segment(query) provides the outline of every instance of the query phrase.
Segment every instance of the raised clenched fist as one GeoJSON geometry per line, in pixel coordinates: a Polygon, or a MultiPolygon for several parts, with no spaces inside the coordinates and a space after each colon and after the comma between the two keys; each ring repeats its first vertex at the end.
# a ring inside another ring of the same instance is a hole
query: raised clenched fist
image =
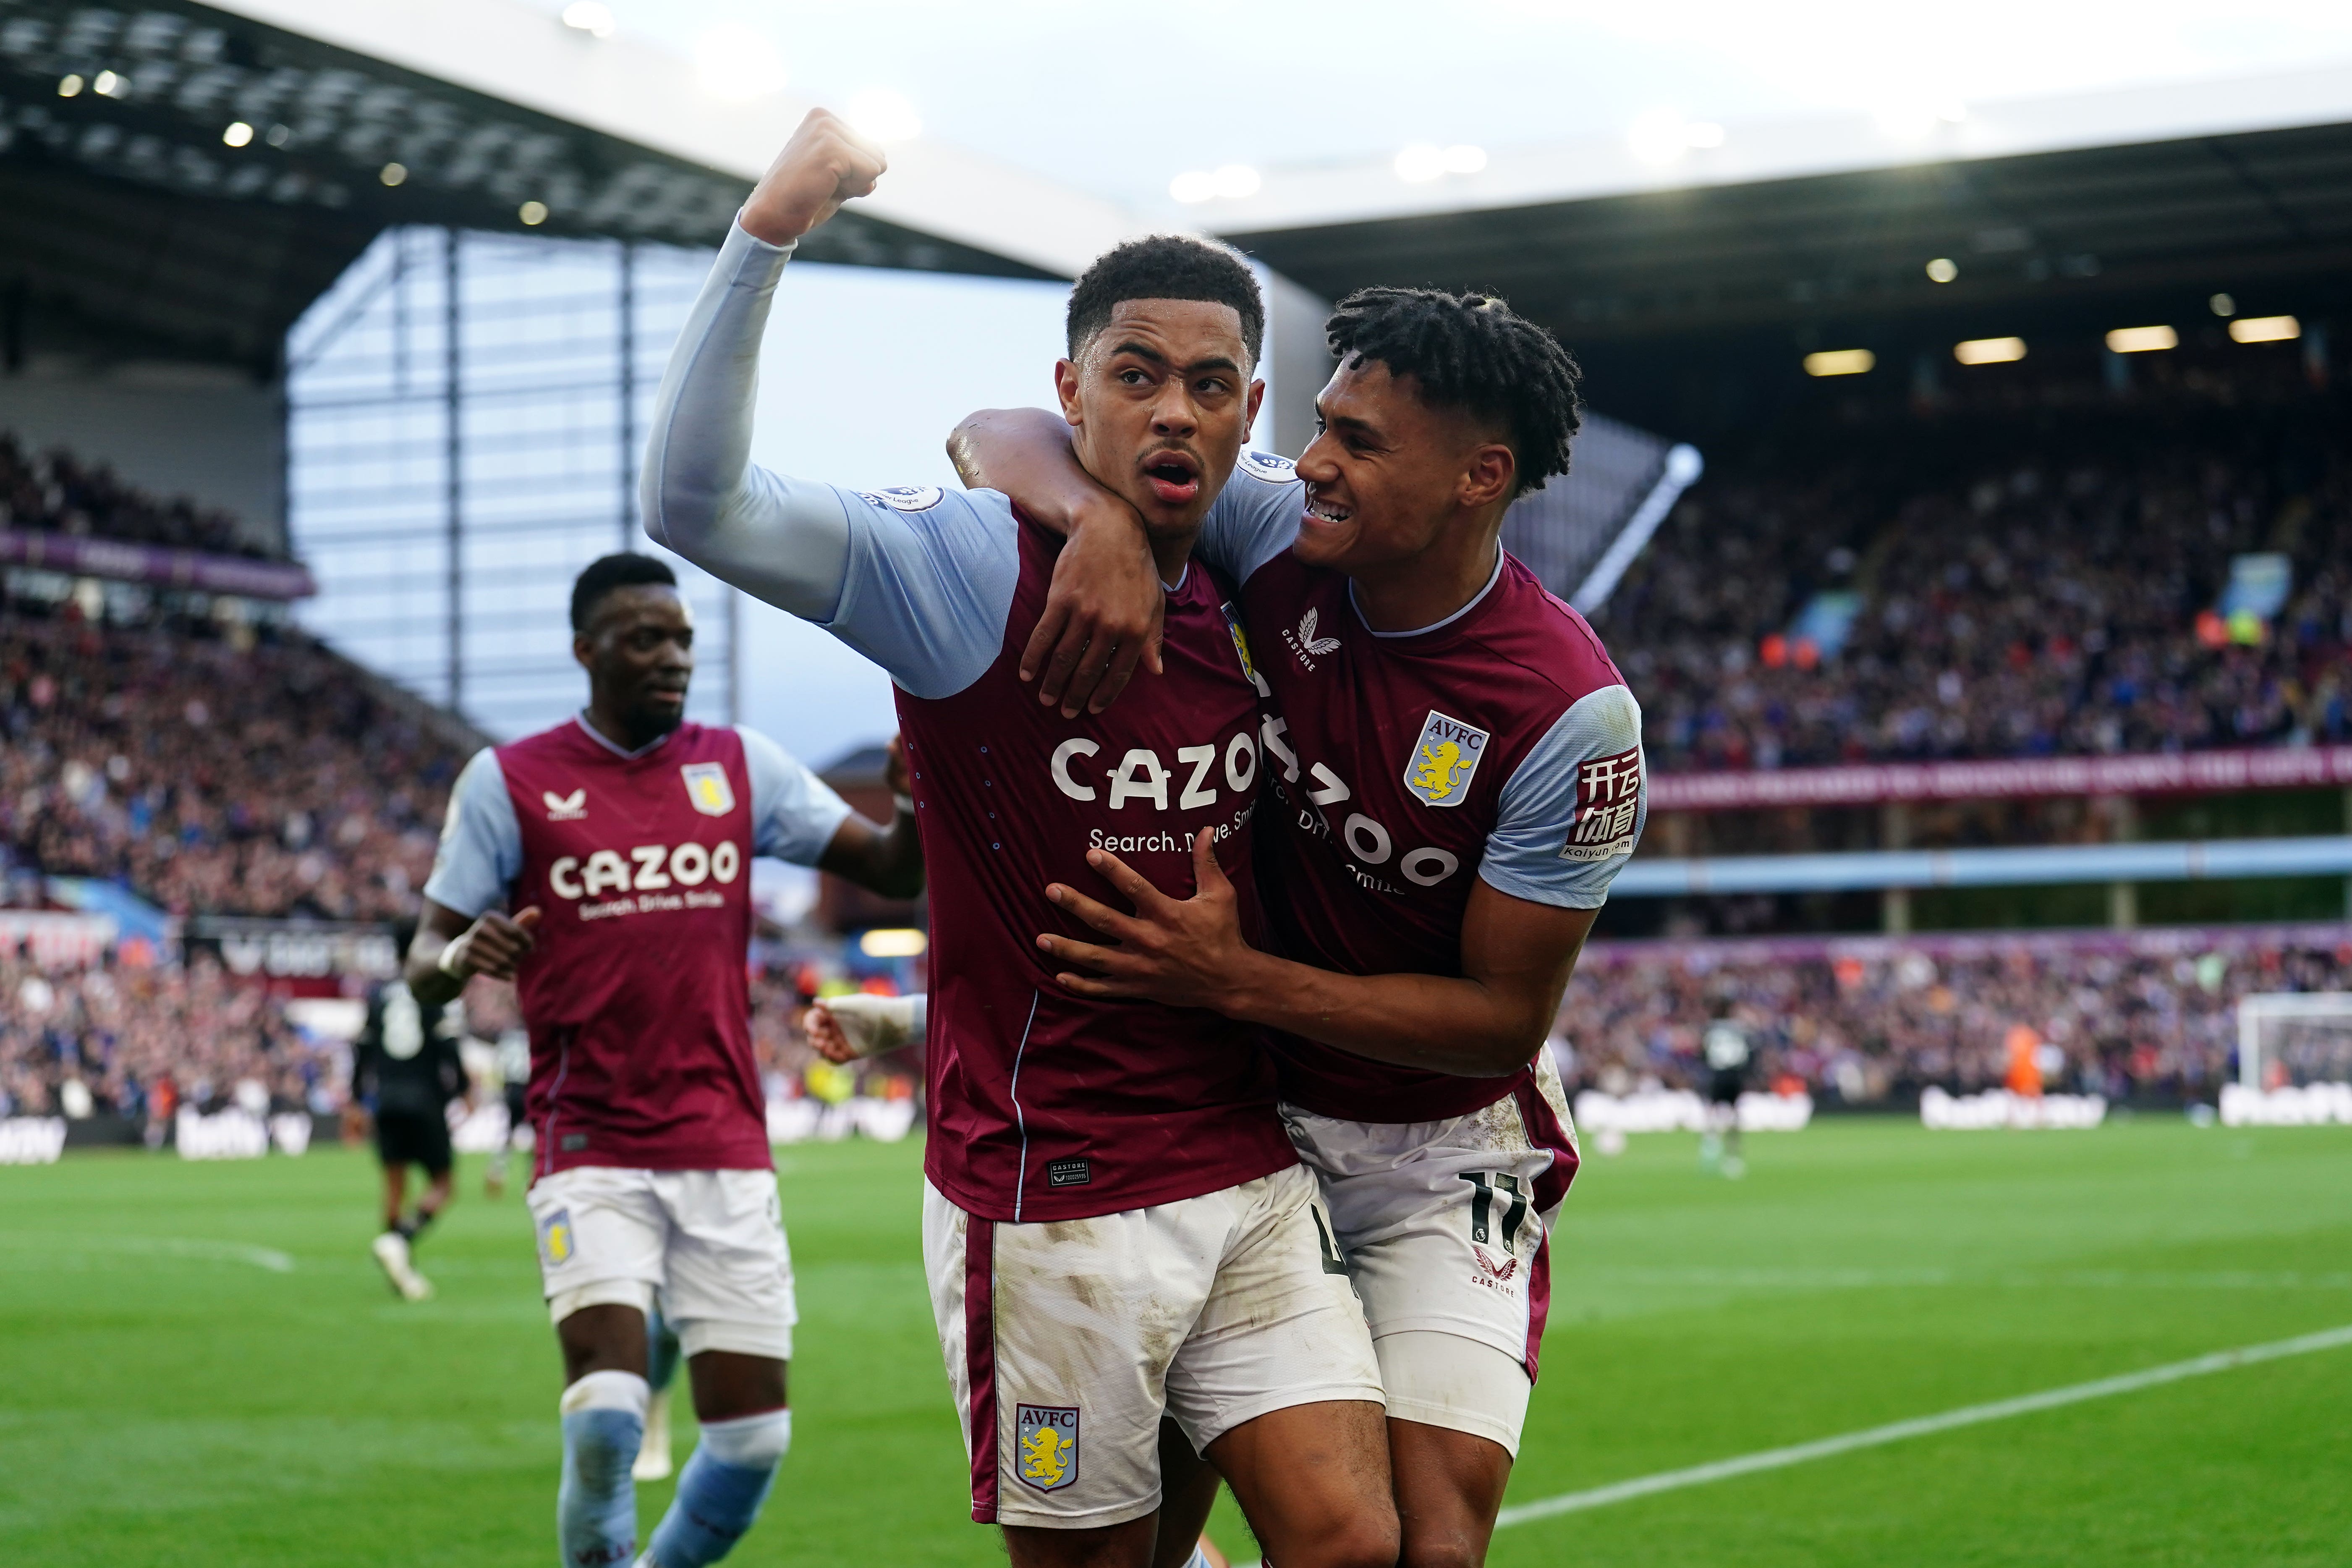
{"type": "Polygon", "coordinates": [[[788,245],[829,219],[845,201],[870,194],[887,165],[880,148],[865,140],[827,110],[812,109],[768,170],[741,210],[740,221],[748,233],[772,245],[788,245]]]}

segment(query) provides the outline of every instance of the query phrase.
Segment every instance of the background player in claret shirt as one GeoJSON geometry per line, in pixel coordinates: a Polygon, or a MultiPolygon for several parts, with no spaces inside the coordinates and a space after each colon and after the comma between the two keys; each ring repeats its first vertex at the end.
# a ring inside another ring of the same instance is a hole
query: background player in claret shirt
{"type": "Polygon", "coordinates": [[[1258,763],[1259,703],[1212,574],[1186,561],[1200,518],[1231,468],[1263,387],[1250,380],[1265,322],[1254,277],[1232,253],[1189,238],[1141,240],[1110,252],[1076,281],[1057,385],[1091,470],[1150,510],[1152,591],[1166,600],[1163,672],[1100,721],[1065,715],[1033,700],[1016,659],[1042,604],[1057,545],[999,496],[919,487],[864,493],[773,474],[747,463],[758,347],[793,242],[881,176],[883,156],[820,110],[806,120],[744,206],[676,350],[652,427],[644,508],[649,531],[725,578],[831,631],[893,675],[931,880],[933,984],[929,999],[926,1270],[970,1448],[974,1519],[1002,1523],[1016,1565],[1181,1563],[1195,1536],[1162,1534],[1162,1416],[1174,1419],[1173,1468],[1204,1452],[1230,1481],[1272,1559],[1286,1568],[1385,1567],[1396,1554],[1376,1365],[1359,1307],[1325,1241],[1314,1181],[1284,1135],[1258,1032],[1206,1012],[1082,999],[1057,986],[1028,933],[1055,918],[1046,883],[1087,878],[1087,846],[1115,841],[1171,889],[1191,890],[1192,835],[1246,882],[1258,763]]]}
{"type": "MultiPolygon", "coordinates": [[[[1520,1436],[1549,1297],[1549,1229],[1578,1163],[1562,1089],[1542,1047],[1583,940],[1641,829],[1640,711],[1596,636],[1498,545],[1502,517],[1513,500],[1566,468],[1578,417],[1576,366],[1550,336],[1488,297],[1374,289],[1343,301],[1328,330],[1339,367],[1318,401],[1324,430],[1297,463],[1248,455],[1202,528],[1200,555],[1236,578],[1256,667],[1277,709],[1266,730],[1274,824],[1260,864],[1275,942],[1255,944],[1233,916],[1235,894],[1204,857],[1194,900],[1168,898],[1106,854],[1089,858],[1139,912],[1131,918],[1069,885],[1055,900],[1119,945],[1041,935],[1076,992],[1205,1006],[1279,1029],[1286,1123],[1303,1155],[1320,1173],[1381,1360],[1405,1564],[1481,1562],[1520,1436]]],[[[950,441],[970,479],[1005,488],[1045,524],[1122,538],[1065,566],[1131,576],[1135,517],[1072,464],[1063,421],[1027,411],[975,417],[950,441]]],[[[1031,647],[1133,638],[1149,619],[1131,614],[1125,626],[1043,626],[1031,647]]],[[[1080,601],[1119,603],[1118,584],[1096,583],[1080,601]]]]}
{"type": "Polygon", "coordinates": [[[476,755],[458,780],[407,967],[408,986],[427,1007],[453,999],[476,973],[513,980],[531,1045],[528,1111],[535,1131],[532,1208],[547,1297],[566,1366],[559,1540],[568,1564],[624,1563],[637,1548],[632,1469],[643,1436],[648,1399],[646,1315],[658,1295],[680,1333],[702,1436],[640,1563],[645,1568],[692,1568],[721,1558],[755,1520],[791,1439],[786,1375],[796,1311],[749,1027],[750,860],[758,854],[820,867],[893,897],[920,890],[920,846],[910,821],[885,829],[856,816],[832,791],[759,733],[685,722],[694,626],[668,566],[648,556],[605,556],[583,572],[572,592],[573,652],[591,679],[587,709],[558,728],[476,755]]]}

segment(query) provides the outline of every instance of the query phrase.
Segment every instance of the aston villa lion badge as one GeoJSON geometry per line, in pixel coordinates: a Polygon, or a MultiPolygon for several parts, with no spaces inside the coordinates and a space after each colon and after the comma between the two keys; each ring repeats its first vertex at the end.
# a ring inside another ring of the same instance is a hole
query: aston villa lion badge
{"type": "Polygon", "coordinates": [[[718,763],[696,763],[683,765],[681,771],[690,800],[696,810],[705,815],[719,816],[727,816],[734,810],[736,802],[724,765],[718,763]]]}

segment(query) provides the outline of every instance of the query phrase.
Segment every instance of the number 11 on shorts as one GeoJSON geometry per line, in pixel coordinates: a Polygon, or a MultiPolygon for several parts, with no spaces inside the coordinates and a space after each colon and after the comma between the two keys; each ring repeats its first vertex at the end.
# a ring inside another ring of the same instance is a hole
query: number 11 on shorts
{"type": "Polygon", "coordinates": [[[1498,1188],[1510,1198],[1501,1226],[1501,1246],[1507,1250],[1515,1250],[1516,1235],[1528,1212],[1528,1196],[1526,1185],[1517,1176],[1507,1173],[1462,1172],[1461,1178],[1474,1185],[1471,1213],[1471,1240],[1481,1243],[1490,1241],[1490,1224],[1495,1195],[1498,1188]]]}

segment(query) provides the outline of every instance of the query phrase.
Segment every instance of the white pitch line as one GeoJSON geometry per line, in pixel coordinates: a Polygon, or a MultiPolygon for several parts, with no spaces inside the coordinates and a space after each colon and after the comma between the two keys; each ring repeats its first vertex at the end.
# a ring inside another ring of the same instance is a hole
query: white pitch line
{"type": "MultiPolygon", "coordinates": [[[[1635,1479],[1504,1509],[1496,1521],[1500,1529],[1672,1490],[1789,1467],[1844,1453],[2153,1387],[2189,1378],[2274,1360],[2352,1345],[2352,1324],[2287,1340],[2217,1352],[2182,1362],[2005,1400],[1973,1405],[1810,1442],[1635,1479]]],[[[1250,1562],[1235,1568],[1264,1568],[1261,1563],[1250,1562]]]]}
{"type": "Polygon", "coordinates": [[[281,1250],[250,1245],[202,1239],[98,1236],[70,1237],[29,1235],[0,1241],[0,1245],[14,1242],[27,1249],[52,1249],[62,1252],[88,1252],[172,1257],[244,1263],[273,1272],[289,1273],[296,1268],[295,1258],[281,1250]]]}
{"type": "Polygon", "coordinates": [[[1805,1443],[1636,1479],[1504,1509],[1496,1519],[1497,1529],[1663,1492],[1788,1467],[1857,1450],[2128,1393],[2256,1363],[2352,1345],[2352,1324],[2284,1341],[2216,1352],[2190,1360],[2013,1398],[1973,1405],[1805,1443]]]}

